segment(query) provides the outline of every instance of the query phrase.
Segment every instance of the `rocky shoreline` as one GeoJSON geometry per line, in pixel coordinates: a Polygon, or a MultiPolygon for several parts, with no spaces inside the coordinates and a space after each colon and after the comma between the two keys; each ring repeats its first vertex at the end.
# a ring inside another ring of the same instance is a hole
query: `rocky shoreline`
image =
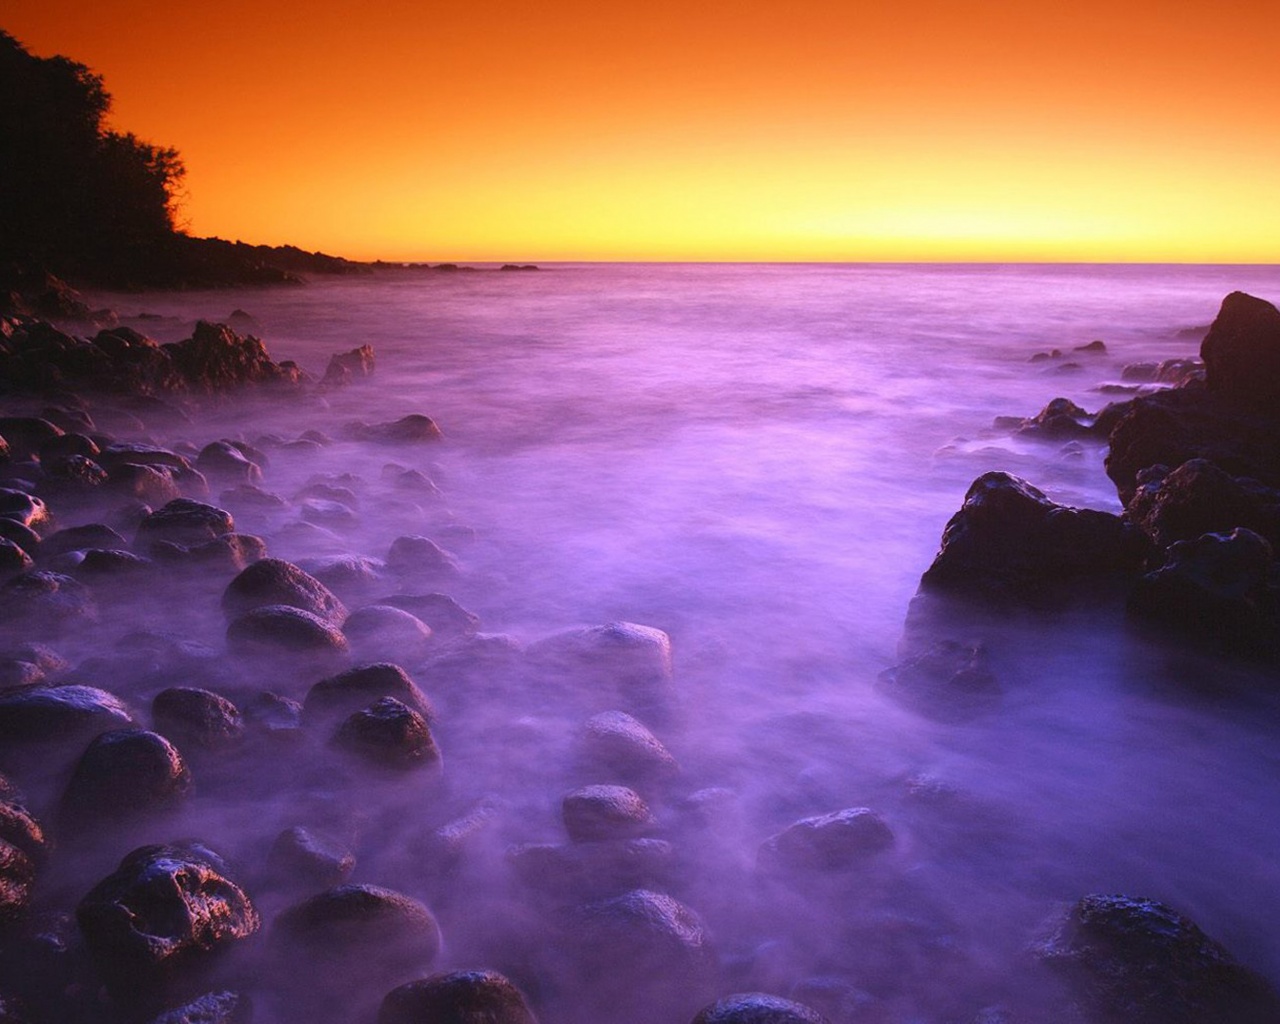
{"type": "MultiPolygon", "coordinates": [[[[631,1024],[900,1023],[901,1006],[840,971],[780,981],[764,946],[745,958],[682,900],[682,873],[717,870],[715,850],[734,796],[687,772],[664,740],[681,710],[669,636],[652,626],[622,622],[573,629],[526,644],[482,629],[463,603],[476,582],[449,546],[468,544],[467,527],[450,518],[431,458],[444,436],[427,415],[244,437],[217,430],[266,406],[323,417],[327,395],[377,379],[372,348],[336,353],[321,377],[271,359],[261,340],[201,321],[188,339],[164,345],[116,324],[83,338],[21,314],[0,321],[0,1020],[23,1022],[463,1021],[472,1024],[613,1020],[631,1024]],[[574,729],[574,762],[565,772],[541,763],[541,707],[574,729]],[[362,504],[387,510],[396,530],[378,559],[353,544],[362,504]],[[324,471],[326,448],[356,444],[376,469],[359,478],[324,471]],[[495,758],[508,763],[512,793],[475,793],[467,769],[495,758]],[[526,824],[547,792],[559,792],[562,837],[549,843],[526,824]],[[504,708],[503,732],[482,724],[479,708],[504,708]]],[[[1082,605],[1275,678],[1280,636],[1280,311],[1234,292],[1203,340],[1203,372],[1181,366],[1176,386],[1116,403],[1095,417],[1059,400],[1013,429],[1054,441],[1087,436],[1110,444],[1107,469],[1126,508],[1123,516],[1056,505],[1030,483],[1001,472],[980,476],[947,527],[908,619],[900,663],[882,676],[883,689],[924,715],[947,723],[998,709],[1004,684],[986,656],[988,619],[1082,605]]],[[[985,987],[972,967],[947,1022],[1257,1024],[1280,1019],[1277,994],[1178,911],[1138,895],[1090,894],[1060,913],[1025,954],[1044,1001],[985,987]]],[[[834,807],[759,839],[748,866],[726,851],[723,865],[767,907],[860,903],[856,890],[893,877],[908,837],[900,824],[870,807],[834,807]]]]}

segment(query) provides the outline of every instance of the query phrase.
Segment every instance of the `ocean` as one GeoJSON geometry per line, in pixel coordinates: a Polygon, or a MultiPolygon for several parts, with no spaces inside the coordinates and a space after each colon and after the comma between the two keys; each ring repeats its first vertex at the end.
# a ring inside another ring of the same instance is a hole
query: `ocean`
{"type": "MultiPolygon", "coordinates": [[[[312,428],[338,438],[343,422],[424,413],[438,422],[445,440],[412,456],[442,492],[415,532],[411,506],[366,504],[335,544],[350,553],[382,558],[395,535],[424,531],[455,554],[464,572],[455,595],[492,632],[525,644],[565,628],[624,620],[660,628],[672,637],[677,709],[668,721],[648,723],[683,765],[682,783],[655,812],[681,851],[670,890],[702,916],[723,960],[745,983],[781,990],[808,976],[846,978],[894,1022],[959,1020],[1019,989],[1028,946],[1057,905],[1095,891],[1165,900],[1273,982],[1280,983],[1279,708],[1267,685],[1237,666],[1173,655],[1080,608],[1030,617],[987,639],[1004,691],[998,706],[963,722],[938,722],[896,704],[877,680],[895,662],[911,598],[971,480],[988,470],[1009,470],[1066,504],[1119,512],[1100,443],[1032,440],[993,425],[997,416],[1032,416],[1058,396],[1095,411],[1122,397],[1126,365],[1193,356],[1224,295],[1234,290],[1280,299],[1280,266],[548,264],[536,272],[388,270],[267,290],[94,296],[161,341],[188,336],[192,321],[249,312],[272,355],[321,374],[329,355],[368,343],[376,350],[377,374],[315,403],[270,408],[220,425],[230,437],[293,436],[312,428]],[[759,842],[802,816],[858,806],[875,808],[894,829],[895,848],[853,897],[792,903],[757,887],[752,869],[759,842]],[[729,805],[710,838],[682,830],[691,797],[713,792],[729,805]]],[[[437,728],[454,806],[491,796],[506,802],[500,842],[562,842],[558,801],[576,783],[570,747],[583,715],[548,698],[455,701],[437,728]]],[[[461,907],[522,904],[498,854],[442,917],[448,967],[512,963],[510,930],[461,907]]],[[[315,474],[345,475],[356,492],[400,454],[340,440],[319,454],[274,456],[264,487],[287,494],[315,474]]],[[[379,824],[360,879],[420,891],[403,834],[379,824]]],[[[573,1020],[573,998],[542,979],[549,1020],[573,1020]]],[[[295,535],[283,534],[270,553],[303,558],[295,535]]],[[[417,825],[439,824],[425,805],[417,825]]]]}

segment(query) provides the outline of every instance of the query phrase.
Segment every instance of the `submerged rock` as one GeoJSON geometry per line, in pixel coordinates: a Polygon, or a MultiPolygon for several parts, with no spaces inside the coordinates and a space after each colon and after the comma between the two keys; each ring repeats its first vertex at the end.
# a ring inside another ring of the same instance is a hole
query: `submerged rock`
{"type": "Polygon", "coordinates": [[[989,664],[983,645],[952,640],[939,640],[908,656],[899,664],[882,672],[878,678],[883,689],[895,698],[929,716],[946,720],[967,718],[991,707],[1000,700],[1002,689],[989,664]]]}
{"type": "Polygon", "coordinates": [[[222,607],[229,616],[234,616],[267,606],[291,606],[319,617],[338,627],[347,617],[346,608],[328,588],[296,565],[280,559],[264,558],[247,567],[228,584],[222,599],[222,607]]]}
{"type": "Polygon", "coordinates": [[[567,630],[539,640],[526,650],[526,660],[532,669],[551,684],[569,685],[598,706],[615,707],[620,703],[633,708],[664,706],[672,696],[671,644],[667,634],[655,628],[626,622],[617,622],[604,625],[567,630]]]}
{"type": "Polygon", "coordinates": [[[866,862],[869,858],[894,846],[894,834],[881,816],[866,807],[855,807],[800,820],[764,842],[759,851],[759,863],[764,869],[788,871],[842,871],[866,862]]]}
{"type": "Polygon", "coordinates": [[[794,1001],[762,993],[743,993],[725,997],[702,1009],[693,1019],[692,1024],[828,1024],[827,1018],[810,1008],[794,1001]]]}
{"type": "Polygon", "coordinates": [[[386,995],[379,1011],[377,1024],[422,1024],[427,1021],[437,1024],[538,1024],[519,989],[502,974],[487,971],[460,971],[437,975],[400,986],[386,995]]]}
{"type": "Polygon", "coordinates": [[[680,770],[676,760],[661,741],[641,721],[622,711],[605,711],[593,716],[585,723],[582,740],[583,760],[597,769],[616,774],[618,778],[639,783],[667,781],[678,775],[680,770]]]}
{"type": "Polygon", "coordinates": [[[232,991],[221,991],[204,994],[178,1007],[165,1011],[153,1019],[149,1024],[251,1024],[253,1017],[253,1006],[247,995],[232,991]]]}
{"type": "Polygon", "coordinates": [[[54,687],[39,686],[0,694],[0,751],[14,751],[24,746],[53,745],[80,746],[98,734],[131,725],[132,721],[127,709],[118,697],[104,690],[84,685],[63,685],[54,687]]]}
{"type": "Polygon", "coordinates": [[[441,764],[441,756],[425,718],[394,697],[382,697],[366,708],[351,715],[335,733],[333,740],[335,746],[357,755],[371,765],[398,770],[430,769],[438,770],[441,764]]]}
{"type": "Polygon", "coordinates": [[[232,620],[227,629],[227,640],[233,650],[246,655],[266,655],[307,654],[336,657],[347,653],[348,645],[341,631],[318,616],[289,605],[269,605],[256,608],[232,620]]]}
{"type": "Polygon", "coordinates": [[[636,792],[624,786],[610,785],[593,785],[576,790],[565,796],[562,802],[562,816],[567,833],[574,843],[636,838],[649,834],[657,825],[648,806],[636,792]]]}
{"type": "Polygon", "coordinates": [[[366,707],[381,697],[392,697],[411,708],[428,721],[434,720],[435,712],[428,698],[400,666],[387,662],[355,667],[323,679],[314,684],[307,693],[303,707],[308,724],[322,725],[340,720],[366,707]]]}
{"type": "Polygon", "coordinates": [[[1070,908],[1051,935],[1036,947],[1040,959],[1067,978],[1092,1019],[1114,1024],[1269,1024],[1280,1019],[1280,998],[1265,981],[1243,966],[1192,922],[1161,902],[1118,895],[1089,895],[1070,908]]]}
{"type": "Polygon", "coordinates": [[[344,845],[305,826],[293,826],[280,833],[273,843],[268,858],[268,875],[278,887],[291,890],[319,891],[338,886],[347,881],[356,864],[355,855],[344,845]]]}
{"type": "Polygon", "coordinates": [[[186,498],[178,498],[146,516],[138,528],[137,540],[141,547],[157,541],[165,541],[184,546],[194,545],[213,540],[234,531],[235,523],[230,513],[218,507],[186,498]]]}

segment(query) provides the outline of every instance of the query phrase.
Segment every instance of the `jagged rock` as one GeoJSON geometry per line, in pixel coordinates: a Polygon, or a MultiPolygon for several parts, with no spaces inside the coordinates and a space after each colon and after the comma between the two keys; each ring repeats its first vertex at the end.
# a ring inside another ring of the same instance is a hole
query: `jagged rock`
{"type": "Polygon", "coordinates": [[[331,358],[321,383],[325,385],[337,385],[346,384],[369,377],[375,372],[375,355],[372,346],[366,344],[347,352],[334,354],[331,358]]]}
{"type": "Polygon", "coordinates": [[[1068,979],[1091,1019],[1111,1024],[1270,1024],[1280,1018],[1280,998],[1261,977],[1239,964],[1222,946],[1204,934],[1195,924],[1163,903],[1120,895],[1088,895],[1070,908],[1050,936],[1037,946],[1038,957],[1068,979]]]}
{"type": "Polygon", "coordinates": [[[288,605],[312,614],[336,626],[347,618],[347,612],[341,601],[324,585],[294,564],[279,559],[265,558],[246,568],[228,584],[222,599],[222,607],[229,616],[239,615],[265,606],[288,605]]]}
{"type": "Polygon", "coordinates": [[[149,1024],[251,1024],[253,1017],[253,1006],[248,997],[242,993],[231,991],[220,991],[207,993],[156,1016],[149,1024]]]}
{"type": "Polygon", "coordinates": [[[333,737],[333,745],[356,755],[371,765],[400,771],[425,769],[438,770],[441,764],[441,757],[427,722],[419,713],[393,697],[382,697],[366,708],[353,714],[345,720],[333,737]]]}
{"type": "Polygon", "coordinates": [[[762,993],[742,993],[725,997],[702,1009],[693,1019],[692,1024],[828,1024],[827,1018],[811,1008],[791,1000],[762,993]]]}
{"type": "Polygon", "coordinates": [[[922,587],[932,590],[966,594],[996,600],[1024,600],[1037,597],[1060,585],[1083,580],[1102,580],[1134,574],[1141,568],[1149,552],[1149,542],[1139,529],[1108,513],[1058,505],[1025,481],[999,471],[980,476],[969,489],[963,507],[951,519],[944,530],[940,552],[922,578],[922,587]]]}
{"type": "Polygon", "coordinates": [[[79,831],[156,816],[176,809],[190,796],[193,784],[190,771],[176,747],[162,736],[145,730],[127,729],[103,733],[92,740],[76,766],[61,803],[60,816],[67,826],[79,831]]]}
{"type": "Polygon", "coordinates": [[[1164,548],[1176,541],[1192,540],[1206,533],[1225,533],[1237,527],[1247,528],[1261,535],[1274,545],[1280,542],[1280,491],[1265,487],[1256,481],[1232,477],[1206,459],[1193,459],[1170,472],[1167,467],[1151,467],[1139,475],[1137,490],[1127,509],[1129,518],[1143,529],[1159,548],[1164,548]]]}
{"type": "Polygon", "coordinates": [[[0,932],[18,922],[25,916],[30,904],[35,878],[35,869],[29,857],[14,845],[4,840],[0,840],[0,932]]]}
{"type": "Polygon", "coordinates": [[[163,346],[186,383],[193,390],[207,392],[221,391],[249,384],[286,380],[290,376],[270,359],[262,342],[253,336],[243,337],[225,325],[198,321],[191,339],[163,346]]]}
{"type": "Polygon", "coordinates": [[[101,978],[116,997],[127,1003],[195,971],[219,953],[245,940],[259,929],[260,919],[248,896],[225,876],[226,869],[217,855],[196,843],[173,846],[145,846],[125,856],[118,869],[95,886],[77,906],[76,917],[101,978]]]}
{"type": "Polygon", "coordinates": [[[562,803],[562,816],[567,833],[573,842],[588,842],[642,837],[653,830],[656,823],[648,806],[640,795],[626,787],[614,785],[592,785],[573,791],[564,797],[562,803]]]}
{"type": "Polygon", "coordinates": [[[377,1024],[422,1024],[425,1020],[438,1024],[538,1024],[519,989],[504,976],[494,971],[458,971],[447,974],[441,974],[400,986],[386,995],[379,1011],[377,1024]]]}
{"type": "Polygon", "coordinates": [[[1022,420],[1017,431],[1019,435],[1039,437],[1054,440],[1086,437],[1092,434],[1092,415],[1066,398],[1055,398],[1034,417],[1022,420]]]}
{"type": "Polygon", "coordinates": [[[893,833],[883,819],[869,808],[855,807],[800,820],[770,838],[761,846],[758,859],[762,868],[787,872],[844,871],[864,863],[871,857],[892,847],[894,843],[893,833]]]}

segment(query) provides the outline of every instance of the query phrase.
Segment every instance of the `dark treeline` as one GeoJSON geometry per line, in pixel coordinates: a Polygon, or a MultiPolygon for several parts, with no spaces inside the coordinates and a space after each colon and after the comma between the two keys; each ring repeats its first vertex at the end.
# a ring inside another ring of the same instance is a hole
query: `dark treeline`
{"type": "Polygon", "coordinates": [[[44,59],[30,54],[19,41],[0,29],[0,261],[8,278],[44,272],[87,284],[122,288],[202,286],[286,282],[299,272],[340,272],[357,266],[347,261],[288,247],[254,246],[192,237],[177,229],[174,215],[185,171],[177,149],[155,145],[106,126],[111,100],[101,77],[85,66],[60,55],[44,59]]]}

